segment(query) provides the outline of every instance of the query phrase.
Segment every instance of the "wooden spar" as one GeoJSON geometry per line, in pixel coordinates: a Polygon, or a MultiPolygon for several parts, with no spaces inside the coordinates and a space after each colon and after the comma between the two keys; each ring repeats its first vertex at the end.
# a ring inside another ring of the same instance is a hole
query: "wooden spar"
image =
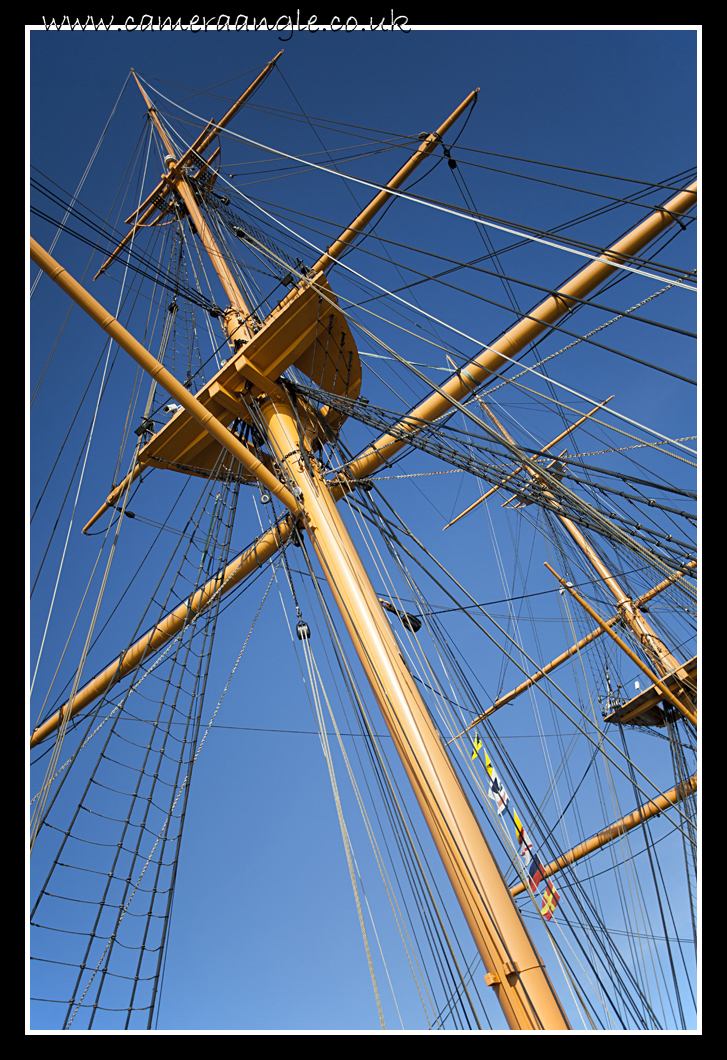
{"type": "Polygon", "coordinates": [[[246,446],[229,431],[166,369],[94,298],[31,237],[30,250],[33,261],[41,268],[108,334],[184,408],[232,455],[271,492],[295,514],[299,511],[297,499],[250,451],[246,446]]]}
{"type": "Polygon", "coordinates": [[[441,140],[444,134],[472,102],[476,101],[480,88],[471,92],[459,106],[434,133],[429,134],[421,143],[414,154],[380,192],[372,200],[351,224],[326,251],[311,269],[314,274],[325,272],[370,221],[391,196],[390,191],[397,189],[416,168],[434,149],[441,140]]]}
{"type": "Polygon", "coordinates": [[[341,234],[318,260],[301,283],[282,299],[276,312],[283,310],[295,296],[302,286],[311,284],[329,268],[346,248],[366,226],[391,196],[391,192],[399,187],[404,181],[434,149],[444,134],[471,103],[475,101],[480,90],[476,88],[466,98],[435,132],[430,134],[425,138],[411,157],[341,234]]]}
{"type": "Polygon", "coordinates": [[[487,971],[486,981],[492,986],[511,1029],[569,1029],[568,1022],[542,962],[520,916],[427,709],[402,656],[398,644],[328,486],[301,433],[298,416],[287,395],[262,397],[259,405],[280,464],[303,494],[303,519],[312,544],[428,826],[487,971]]]}
{"type": "MultiPolygon", "coordinates": [[[[168,192],[178,172],[196,156],[201,154],[218,134],[229,122],[269,74],[283,53],[282,49],[271,61],[218,123],[210,122],[193,144],[170,169],[170,173],[164,175],[160,183],[128,220],[129,223],[135,221],[134,227],[125,237],[95,275],[94,280],[104,272],[128,242],[132,239],[137,227],[147,221],[159,207],[161,197],[168,192]]],[[[134,71],[131,71],[150,108],[151,104],[143,91],[134,71]]]]}
{"type": "MultiPolygon", "coordinates": [[[[461,732],[447,743],[454,742],[484,720],[520,695],[578,652],[588,644],[602,635],[611,626],[620,621],[622,616],[618,613],[605,621],[560,655],[544,666],[514,689],[499,698],[491,707],[476,718],[461,732]]],[[[633,601],[635,607],[640,608],[679,579],[685,576],[685,571],[678,571],[633,601]]],[[[692,560],[686,566],[690,569],[697,567],[697,560],[692,560]]]]}
{"type": "Polygon", "coordinates": [[[255,80],[218,123],[211,123],[213,127],[209,133],[203,135],[202,142],[197,145],[195,149],[198,154],[202,153],[212,142],[219,132],[225,128],[240,109],[267,77],[275,66],[278,60],[285,53],[282,48],[273,59],[268,63],[255,80]]]}
{"type": "Polygon", "coordinates": [[[293,528],[292,520],[288,516],[263,535],[185,601],[157,622],[155,626],[125,650],[81,689],[53,715],[33,732],[30,742],[31,749],[57,730],[67,713],[69,720],[114,686],[167,643],[188,624],[207,609],[219,593],[221,597],[236,587],[249,575],[260,568],[289,538],[293,528]]]}
{"type": "MultiPolygon", "coordinates": [[[[612,395],[594,407],[591,411],[587,413],[543,447],[540,452],[545,453],[556,444],[579,426],[599,409],[604,407],[615,395],[612,395]]],[[[499,489],[504,487],[508,481],[518,473],[518,471],[513,472],[508,475],[499,486],[495,486],[477,500],[442,528],[446,530],[460,519],[471,512],[475,507],[495,493],[499,489]]]]}
{"type": "Polygon", "coordinates": [[[562,578],[561,578],[546,561],[545,565],[558,580],[588,613],[618,645],[637,666],[645,673],[660,692],[696,727],[697,719],[693,712],[684,705],[650,669],[642,661],[616,633],[606,624],[589,604],[562,578]]]}
{"type": "MultiPolygon", "coordinates": [[[[470,394],[475,385],[479,385],[515,357],[550,325],[566,314],[576,304],[568,300],[568,294],[583,299],[617,270],[612,261],[623,261],[636,254],[697,202],[697,181],[687,189],[658,209],[631,232],[607,249],[599,259],[589,264],[555,294],[542,302],[527,318],[520,321],[448,380],[437,392],[432,394],[397,424],[397,432],[414,433],[419,429],[420,421],[432,422],[452,408],[447,398],[452,397],[458,401],[470,394]]],[[[369,477],[408,444],[406,438],[385,433],[349,464],[346,472],[353,478],[369,477]]]]}
{"type": "MultiPolygon", "coordinates": [[[[545,879],[638,826],[644,821],[658,815],[669,807],[686,798],[697,790],[697,774],[688,780],[648,802],[628,815],[604,829],[595,836],[573,848],[542,869],[542,874],[545,879]]],[[[526,885],[522,881],[509,890],[514,898],[526,889],[526,885]]]]}

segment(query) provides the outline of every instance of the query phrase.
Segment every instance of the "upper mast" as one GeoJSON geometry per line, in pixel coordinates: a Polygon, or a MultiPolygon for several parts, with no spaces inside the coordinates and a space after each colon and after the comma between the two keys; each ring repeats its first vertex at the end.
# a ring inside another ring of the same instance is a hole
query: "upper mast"
{"type": "MultiPolygon", "coordinates": [[[[488,984],[493,987],[510,1026],[517,1029],[566,1029],[569,1025],[547,975],[432,722],[400,654],[397,641],[340,516],[330,489],[311,453],[313,438],[309,430],[301,437],[298,414],[286,391],[256,368],[254,380],[246,379],[245,402],[253,402],[267,423],[281,480],[275,483],[291,510],[302,518],[418,800],[485,965],[488,984]]],[[[87,311],[209,431],[267,486],[270,472],[253,465],[239,441],[234,451],[223,424],[211,413],[202,414],[189,394],[182,403],[181,384],[173,386],[168,374],[107,314],[39,248],[32,246],[33,259],[87,311]]],[[[237,318],[244,310],[237,289],[202,218],[193,194],[174,158],[167,158],[174,189],[181,195],[232,304],[224,319],[230,338],[243,325],[237,318]]],[[[441,136],[474,97],[474,93],[419,148],[408,164],[394,177],[389,187],[396,187],[433,148],[441,136]]],[[[389,197],[382,191],[358,220],[348,227],[331,251],[338,254],[389,197]]],[[[273,316],[294,310],[296,301],[314,280],[304,281],[273,316]]],[[[303,408],[303,423],[318,422],[314,410],[303,408]]],[[[316,264],[319,275],[334,258],[331,253],[316,264]]],[[[169,147],[153,108],[149,103],[151,116],[169,147]]]]}
{"type": "MultiPolygon", "coordinates": [[[[212,124],[178,160],[153,107],[140,85],[152,119],[168,148],[167,171],[156,190],[131,219],[136,226],[164,207],[165,197],[181,197],[230,301],[222,316],[233,355],[229,368],[195,399],[94,300],[89,297],[36,245],[32,258],[116,339],[185,408],[174,429],[167,431],[167,449],[148,466],[162,466],[184,452],[192,420],[288,506],[290,516],[268,535],[263,556],[272,554],[298,525],[308,533],[453,886],[487,970],[486,982],[492,986],[513,1029],[568,1029],[566,1017],[415,684],[375,592],[335,504],[345,491],[342,482],[330,486],[314,453],[321,430],[320,413],[301,397],[292,396],[279,380],[285,369],[304,360],[310,343],[290,343],[286,323],[293,320],[299,336],[309,327],[307,304],[323,296],[334,309],[337,304],[323,274],[390,196],[384,188],[257,330],[253,325],[250,310],[199,208],[189,169],[209,165],[200,155],[274,65],[276,57],[218,125],[212,124]],[[266,423],[272,455],[266,464],[227,429],[230,419],[251,416],[266,423]]],[[[495,345],[403,421],[415,431],[414,419],[431,420],[472,391],[466,379],[479,382],[504,362],[495,345]]],[[[109,669],[109,682],[84,689],[32,738],[36,744],[124,674],[116,661],[109,669]]],[[[365,476],[407,443],[386,435],[348,468],[352,478],[365,476]]],[[[475,97],[473,92],[438,130],[425,140],[386,188],[397,188],[475,97]]],[[[637,250],[625,250],[620,241],[605,257],[602,270],[593,265],[588,278],[567,293],[591,291],[613,270],[607,264],[637,250]]],[[[570,307],[564,292],[540,318],[539,331],[570,307]]],[[[674,200],[657,218],[669,224],[677,211],[674,200]]],[[[515,339],[507,338],[502,348],[510,358],[517,352],[515,339]]],[[[686,209],[696,199],[692,191],[684,194],[680,209],[686,209]]],[[[174,634],[173,617],[155,647],[174,634]]],[[[102,267],[103,272],[128,241],[130,233],[102,267]]],[[[155,648],[148,642],[138,648],[138,659],[155,648]]],[[[517,341],[530,342],[529,320],[517,341]]],[[[652,224],[653,234],[628,246],[644,246],[658,231],[652,224]]],[[[190,611],[185,603],[177,610],[183,622],[190,611]]],[[[258,553],[240,577],[262,561],[258,553]]],[[[194,606],[203,609],[205,589],[194,606]]],[[[350,345],[351,363],[358,356],[350,345]]],[[[358,396],[356,387],[345,396],[358,396]]]]}

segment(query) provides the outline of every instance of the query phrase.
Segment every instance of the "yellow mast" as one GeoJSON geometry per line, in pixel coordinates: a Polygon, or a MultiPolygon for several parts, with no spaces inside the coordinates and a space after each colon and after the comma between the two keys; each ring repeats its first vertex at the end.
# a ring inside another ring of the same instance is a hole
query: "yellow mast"
{"type": "MultiPolygon", "coordinates": [[[[483,834],[442,743],[399,650],[399,646],[338,511],[330,489],[309,450],[311,437],[301,437],[297,412],[286,392],[271,380],[263,380],[265,392],[252,391],[267,425],[280,472],[290,489],[275,481],[278,493],[294,514],[300,513],[361,661],[487,970],[487,982],[494,990],[512,1029],[568,1029],[568,1021],[483,834]]],[[[174,380],[147,352],[38,245],[31,243],[32,258],[190,412],[227,449],[267,486],[272,475],[248,450],[174,380]]],[[[175,183],[214,263],[234,311],[243,312],[236,290],[209,230],[197,223],[202,220],[192,189],[182,179],[175,183]]],[[[390,184],[395,188],[431,150],[471,97],[421,147],[390,184]]],[[[338,254],[388,197],[381,192],[373,203],[330,250],[338,254]]],[[[321,272],[333,257],[317,263],[321,272]]]]}
{"type": "MultiPolygon", "coordinates": [[[[638,637],[646,653],[653,658],[662,674],[678,669],[679,663],[658,637],[652,627],[629,598],[577,526],[564,515],[559,516],[562,524],[602,578],[603,582],[615,598],[622,618],[638,637]]],[[[503,436],[513,443],[513,439],[488,407],[487,412],[503,436]]],[[[546,487],[545,494],[551,502],[560,507],[555,497],[546,487]]],[[[528,473],[537,480],[537,473],[528,468],[528,473]]]]}
{"type": "MultiPolygon", "coordinates": [[[[668,674],[675,674],[680,680],[688,680],[688,674],[659,637],[634,601],[630,599],[578,527],[562,513],[558,519],[600,576],[604,584],[616,599],[620,619],[627,625],[638,639],[644,651],[653,662],[662,678],[668,674]]],[[[610,623],[606,623],[568,586],[569,591],[599,624],[603,632],[608,633],[628,656],[647,674],[659,690],[693,725],[697,725],[695,709],[686,687],[679,689],[679,698],[663,685],[659,680],[610,628],[610,623]]],[[[540,481],[545,485],[544,494],[557,509],[561,506],[540,475],[532,466],[526,466],[526,470],[534,481],[540,481]]],[[[504,438],[514,445],[515,441],[489,408],[485,406],[488,415],[504,438]]],[[[468,512],[476,505],[471,505],[468,512]]]]}
{"type": "MultiPolygon", "coordinates": [[[[33,259],[120,343],[197,421],[253,475],[286,504],[293,516],[303,521],[402,762],[486,968],[486,981],[494,990],[511,1029],[569,1029],[569,1023],[426,708],[413,681],[387,619],[335,504],[343,489],[329,487],[313,454],[313,441],[287,391],[250,363],[245,401],[254,401],[268,428],[276,474],[255,457],[208,409],[194,398],[38,245],[31,243],[33,259]]],[[[231,302],[223,317],[231,342],[252,338],[248,307],[203,218],[183,167],[169,148],[168,177],[161,183],[181,196],[231,302]]],[[[588,278],[565,286],[579,298],[613,271],[612,262],[644,245],[696,199],[690,191],[639,227],[641,242],[623,240],[584,271],[588,278]]],[[[389,195],[383,190],[316,264],[314,274],[286,297],[271,317],[285,313],[362,229],[389,195]]],[[[462,375],[475,385],[505,362],[497,348],[484,354],[443,389],[456,400],[472,390],[462,375]]],[[[353,477],[367,475],[406,443],[388,436],[366,453],[351,466],[353,477]]],[[[477,93],[473,93],[435,134],[431,134],[388,186],[395,189],[430,151],[477,93]]],[[[443,394],[435,394],[412,415],[429,421],[451,406],[443,394]]],[[[569,308],[564,288],[541,317],[536,333],[569,308]]],[[[524,321],[517,341],[529,342],[535,331],[531,321],[524,321]]],[[[499,344],[510,357],[516,352],[515,342],[506,336],[499,344]]],[[[58,725],[60,713],[43,727],[45,736],[58,725]]],[[[147,98],[151,115],[164,139],[156,113],[147,98]]],[[[213,134],[203,134],[198,143],[209,144],[213,134]]],[[[121,670],[117,659],[110,680],[121,670]]],[[[225,394],[233,405],[240,395],[225,394]]]]}

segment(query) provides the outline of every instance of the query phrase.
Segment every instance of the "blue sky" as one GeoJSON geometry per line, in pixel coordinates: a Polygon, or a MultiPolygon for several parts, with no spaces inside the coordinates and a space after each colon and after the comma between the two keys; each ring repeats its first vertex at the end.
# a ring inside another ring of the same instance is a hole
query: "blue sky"
{"type": "MultiPolygon", "coordinates": [[[[698,34],[694,28],[488,28],[361,33],[300,33],[283,42],[273,33],[29,33],[29,162],[67,192],[76,188],[132,66],[154,91],[180,104],[179,121],[218,117],[281,47],[279,67],[230,128],[253,141],[328,165],[342,154],[341,169],[384,183],[408,156],[401,148],[350,160],[361,144],[431,131],[476,87],[479,102],[449,135],[475,209],[511,224],[550,229],[638,186],[614,178],[663,184],[695,165],[698,149],[698,34]],[[572,173],[477,153],[489,152],[570,167],[572,173]],[[552,181],[536,183],[510,175],[514,170],[552,181]],[[302,114],[333,123],[312,125],[302,114]]],[[[286,624],[295,613],[284,580],[272,590],[217,721],[195,766],[179,869],[158,1029],[174,1031],[378,1030],[379,1024],[328,776],[299,676],[303,660],[286,624]]],[[[484,514],[442,534],[441,527],[478,495],[477,483],[458,474],[386,484],[386,496],[478,600],[500,601],[532,572],[535,591],[553,591],[530,527],[506,532],[499,503],[492,511],[504,556],[502,577],[484,514]]],[[[308,225],[305,236],[318,247],[327,245],[374,193],[320,171],[281,170],[281,161],[240,140],[223,142],[222,177],[264,209],[277,202],[288,226],[308,225]]],[[[100,538],[83,538],[79,529],[108,493],[135,369],[119,364],[104,399],[38,674],[37,687],[47,688],[95,558],[100,538]]],[[[615,392],[618,412],[674,439],[696,434],[695,388],[603,351],[580,347],[557,362],[554,378],[599,401],[615,392]]],[[[102,349],[93,327],[74,310],[31,413],[29,443],[31,512],[67,430],[79,391],[102,349]]],[[[514,319],[508,310],[427,284],[418,304],[478,341],[472,342],[407,313],[407,325],[442,344],[428,345],[382,321],[376,325],[385,341],[441,379],[446,342],[454,355],[471,356],[514,319]]],[[[114,202],[126,165],[142,132],[145,107],[134,84],[127,85],[79,199],[90,209],[120,224],[134,206],[114,202]]],[[[482,235],[471,222],[401,201],[389,207],[376,233],[460,261],[483,255],[482,235]]],[[[348,825],[392,981],[406,979],[408,971],[340,757],[335,762],[348,825]]],[[[694,347],[681,335],[632,323],[603,341],[693,379],[698,371],[694,347]]],[[[223,615],[203,721],[207,721],[246,635],[269,576],[223,615]]],[[[29,537],[31,582],[57,513],[89,420],[86,404],[43,500],[29,537]]],[[[68,308],[64,297],[42,278],[32,304],[29,390],[33,390],[68,308]]],[[[562,250],[532,246],[502,256],[503,270],[532,283],[554,287],[583,263],[562,250]]],[[[485,700],[518,682],[518,672],[454,618],[449,632],[473,663],[485,700]]],[[[84,674],[91,675],[116,654],[138,620],[152,576],[147,568],[95,645],[84,674]]],[[[427,391],[423,383],[393,375],[390,364],[364,357],[364,390],[375,403],[403,411],[427,391]]],[[[139,520],[124,527],[108,591],[123,593],[126,576],[151,539],[153,529],[139,520]]],[[[642,206],[628,206],[575,228],[574,237],[604,247],[645,215],[642,206]]],[[[499,732],[536,787],[535,723],[510,714],[499,732]]],[[[438,201],[466,205],[447,165],[428,163],[415,176],[417,193],[438,201]]],[[[642,311],[675,327],[695,331],[695,295],[677,289],[642,311]]],[[[156,473],[129,504],[139,516],[160,521],[169,499],[171,473],[156,473]]],[[[534,600],[539,640],[527,649],[546,661],[569,643],[547,623],[552,596],[534,600]]],[[[345,262],[389,289],[412,280],[377,257],[351,254],[345,262]]],[[[522,401],[508,408],[542,444],[556,433],[556,419],[522,401]]],[[[605,305],[627,308],[656,291],[659,283],[635,276],[603,297],[605,305]]],[[[323,666],[325,636],[309,578],[293,578],[323,666]]],[[[90,247],[64,234],[53,254],[80,280],[90,258],[90,247]]],[[[30,615],[30,672],[32,676],[52,591],[52,576],[30,615]]],[[[693,227],[657,259],[687,270],[697,266],[693,227]]],[[[427,1028],[411,981],[396,993],[406,1030],[427,1028]]],[[[247,491],[233,541],[242,549],[260,528],[247,491]]],[[[648,468],[679,486],[690,482],[688,466],[654,457],[648,468]]],[[[356,280],[339,267],[329,277],[340,298],[364,301],[356,280]]],[[[119,270],[92,284],[94,296],[115,312],[119,270]]],[[[664,769],[653,739],[636,737],[645,772],[664,769]]],[[[451,281],[505,304],[484,278],[454,275],[451,281]]],[[[71,510],[67,501],[47,564],[58,563],[71,510]]],[[[433,470],[434,459],[416,453],[390,473],[433,470]]],[[[35,1008],[30,1028],[52,1029],[58,1005],[35,1008]]],[[[605,313],[589,310],[570,321],[580,334],[603,322],[605,313]]],[[[32,215],[29,230],[47,248],[54,234],[53,225],[32,215]]],[[[87,603],[67,657],[81,649],[91,609],[87,603]]],[[[355,453],[371,435],[352,423],[346,442],[355,453]]],[[[381,986],[388,1027],[400,1028],[390,991],[381,986]]],[[[429,582],[422,586],[435,607],[451,606],[444,595],[429,582]]],[[[537,303],[536,291],[517,288],[522,309],[537,303]]],[[[402,264],[418,264],[408,251],[389,245],[402,264]]],[[[131,328],[141,338],[145,323],[142,305],[131,328]]],[[[376,353],[360,331],[356,340],[362,354],[376,353]]],[[[586,835],[614,815],[584,821],[586,835]]],[[[653,192],[648,207],[665,202],[669,192],[653,192]]],[[[637,677],[628,664],[619,670],[624,683],[637,677]]],[[[488,1011],[496,1029],[503,1023],[490,1000],[488,1011]]],[[[388,978],[375,947],[379,984],[388,978]]],[[[499,249],[510,237],[489,231],[499,249]]],[[[463,942],[467,962],[475,957],[472,942],[463,942]]],[[[558,334],[547,350],[571,341],[558,334]]]]}

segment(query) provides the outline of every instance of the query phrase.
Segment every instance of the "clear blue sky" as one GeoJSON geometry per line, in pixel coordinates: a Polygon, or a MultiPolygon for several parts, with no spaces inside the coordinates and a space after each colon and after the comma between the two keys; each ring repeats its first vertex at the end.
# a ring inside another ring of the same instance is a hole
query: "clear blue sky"
{"type": "MultiPolygon", "coordinates": [[[[64,190],[75,190],[132,67],[153,87],[204,120],[219,117],[263,65],[284,47],[279,66],[231,129],[260,143],[328,163],[308,121],[286,120],[281,111],[351,124],[350,133],[316,130],[328,150],[435,128],[476,87],[481,91],[459,146],[637,180],[663,183],[695,164],[698,146],[698,35],[694,29],[547,28],[298,33],[282,42],[275,33],[29,32],[29,161],[64,190]]],[[[379,1025],[327,773],[276,589],[268,601],[218,722],[242,728],[212,729],[196,768],[182,849],[159,1024],[159,1030],[377,1030],[379,1025]]],[[[500,600],[504,594],[484,520],[441,534],[440,527],[478,495],[460,474],[388,485],[395,500],[452,572],[471,581],[478,600],[500,600]]],[[[623,386],[625,362],[603,352],[578,352],[555,376],[599,401],[616,391],[618,411],[675,438],[695,434],[695,389],[631,364],[623,386]]],[[[117,408],[103,404],[97,435],[101,457],[87,472],[37,683],[47,687],[101,539],[83,538],[78,530],[107,494],[134,371],[126,368],[117,408]]],[[[102,345],[74,310],[69,335],[55,357],[33,412],[29,439],[31,512],[69,424],[69,411],[102,345]]],[[[545,231],[606,201],[487,170],[462,167],[478,211],[545,231]]],[[[316,173],[267,180],[259,165],[259,183],[243,185],[247,194],[329,219],[325,233],[308,234],[311,240],[329,241],[371,196],[367,189],[316,173]]],[[[132,210],[112,203],[143,128],[145,106],[132,82],[128,84],[80,199],[102,217],[132,210]]],[[[479,235],[468,222],[397,201],[380,228],[389,238],[468,261],[483,252],[479,235]]],[[[336,765],[349,825],[392,980],[408,972],[340,758],[336,765]]],[[[504,310],[428,289],[422,306],[482,342],[493,340],[512,317],[504,310]]],[[[32,304],[30,390],[34,388],[66,311],[66,300],[44,278],[32,304]]],[[[638,331],[603,340],[695,379],[695,351],[666,332],[638,331]]],[[[260,594],[227,614],[203,720],[207,720],[257,608],[260,594]]],[[[507,257],[507,267],[535,283],[555,285],[582,263],[561,251],[541,248],[507,257]]],[[[636,186],[452,150],[455,157],[616,196],[636,186]]],[[[144,590],[137,587],[90,658],[85,673],[93,674],[123,646],[124,623],[133,624],[144,590]]],[[[637,207],[575,230],[575,237],[606,245],[644,215],[637,207]]],[[[31,535],[31,579],[61,500],[62,486],[52,485],[31,535]]],[[[385,182],[407,156],[400,150],[341,166],[364,178],[385,182]]],[[[694,330],[694,295],[677,290],[664,308],[648,310],[673,325],[694,330]]],[[[382,326],[382,333],[413,361],[446,367],[441,352],[382,326]]],[[[80,280],[88,264],[89,247],[64,235],[54,255],[80,280]]],[[[463,203],[442,164],[416,191],[435,200],[463,203]]],[[[487,697],[516,682],[496,658],[478,656],[487,697]]],[[[406,984],[397,995],[406,1029],[425,1029],[416,992],[406,984]]],[[[143,554],[150,530],[126,523],[120,566],[143,554]]],[[[160,518],[164,488],[151,479],[132,507],[150,518],[160,518]]],[[[350,256],[346,261],[389,287],[405,283],[372,258],[350,256]]],[[[31,617],[30,656],[32,675],[50,597],[48,589],[31,617]]],[[[652,293],[658,284],[639,278],[612,304],[625,307],[652,293]]],[[[689,269],[696,265],[692,234],[662,259],[689,269]]],[[[97,280],[92,293],[115,311],[119,274],[97,280]]],[[[236,543],[243,547],[258,530],[252,508],[236,528],[236,543]]],[[[502,720],[513,756],[530,743],[516,724],[502,720]]],[[[256,158],[255,149],[223,143],[223,175],[228,161],[256,158]]],[[[362,391],[395,408],[392,394],[368,375],[362,391]]],[[[544,626],[541,659],[548,659],[565,646],[544,626]]],[[[31,216],[31,233],[48,247],[54,228],[31,216]]],[[[522,561],[538,568],[536,590],[553,588],[540,571],[545,551],[522,561]]],[[[389,991],[381,986],[388,1027],[400,1027],[389,991]]],[[[32,1028],[53,1028],[54,1009],[38,1009],[32,1028]]],[[[339,271],[330,281],[343,297],[359,297],[339,271]]],[[[605,318],[584,315],[572,330],[585,331],[605,318]]],[[[526,423],[544,442],[550,426],[534,419],[526,423]]],[[[470,356],[478,348],[449,334],[459,351],[470,356]]],[[[433,460],[416,455],[408,468],[431,469],[433,460]]],[[[356,451],[367,436],[353,427],[349,447],[356,451]]],[[[414,381],[401,409],[426,390],[414,381]]],[[[521,288],[522,306],[534,305],[538,296],[521,288]]],[[[687,481],[676,461],[669,462],[675,481],[687,481]]],[[[453,629],[466,651],[470,631],[453,629]]],[[[113,574],[112,590],[123,587],[123,573],[113,574]]],[[[437,605],[448,601],[426,584],[437,605]]],[[[380,986],[387,976],[376,954],[380,986]]],[[[74,455],[84,433],[76,427],[74,455]]],[[[492,232],[496,247],[509,237],[492,232]]]]}

